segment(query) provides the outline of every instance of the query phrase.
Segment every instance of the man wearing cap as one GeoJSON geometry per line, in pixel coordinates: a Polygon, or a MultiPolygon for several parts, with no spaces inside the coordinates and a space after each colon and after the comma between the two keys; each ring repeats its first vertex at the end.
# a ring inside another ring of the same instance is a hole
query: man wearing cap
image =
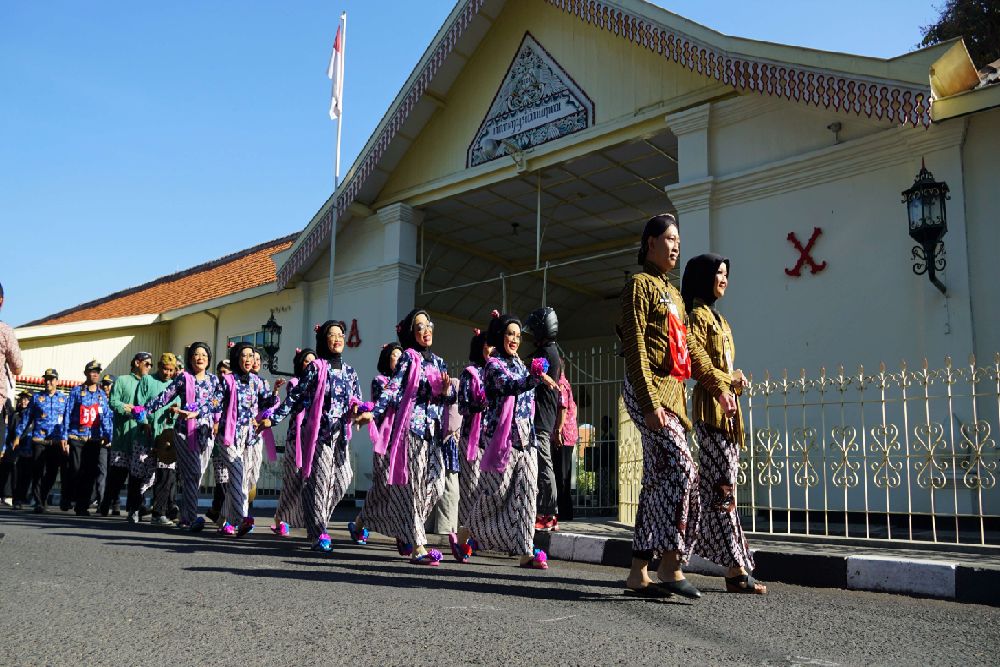
{"type": "Polygon", "coordinates": [[[47,499],[65,457],[62,446],[65,409],[67,401],[66,393],[57,390],[58,372],[51,367],[44,372],[45,390],[34,395],[28,409],[24,414],[16,430],[15,448],[26,447],[20,455],[30,455],[32,459],[31,480],[31,492],[35,513],[42,513],[46,511],[47,499]]]}
{"type": "Polygon", "coordinates": [[[62,473],[62,497],[61,506],[64,510],[69,508],[70,502],[75,502],[75,513],[79,516],[88,516],[101,452],[105,443],[111,440],[112,418],[107,397],[99,385],[99,378],[103,367],[95,359],[86,364],[84,371],[85,379],[84,383],[73,388],[68,397],[64,419],[65,431],[62,447],[67,454],[62,473]]]}
{"type": "MultiPolygon", "coordinates": [[[[113,413],[110,409],[110,395],[115,379],[113,375],[106,373],[102,376],[100,386],[109,402],[108,422],[110,435],[108,441],[102,446],[98,456],[97,470],[94,485],[92,502],[100,503],[103,498],[106,485],[109,458],[113,433],[113,413]]],[[[120,516],[119,501],[116,497],[112,502],[111,513],[120,516]]]]}
{"type": "MultiPolygon", "coordinates": [[[[22,390],[17,396],[13,407],[9,409],[8,418],[9,428],[1,450],[0,461],[0,504],[20,509],[23,498],[17,495],[18,462],[22,457],[18,456],[13,446],[16,435],[16,426],[20,421],[31,402],[31,394],[27,391],[22,390]]],[[[30,480],[30,459],[25,473],[30,480]]]]}
{"type": "Polygon", "coordinates": [[[114,419],[108,477],[99,512],[103,516],[108,516],[113,501],[118,498],[123,485],[128,481],[126,507],[129,523],[138,524],[142,511],[143,484],[150,479],[155,468],[150,463],[146,438],[133,411],[134,406],[141,405],[137,398],[138,387],[143,377],[150,373],[153,356],[147,352],[139,352],[132,358],[130,375],[120,375],[115,381],[109,400],[114,419]]]}
{"type": "MultiPolygon", "coordinates": [[[[147,422],[151,429],[150,433],[156,459],[156,465],[153,489],[152,523],[159,526],[169,527],[175,524],[169,517],[171,506],[174,506],[174,490],[176,483],[176,455],[173,451],[173,428],[176,412],[172,409],[180,405],[180,397],[147,416],[147,422]]],[[[157,365],[157,372],[143,377],[139,385],[136,404],[145,405],[161,394],[169,385],[178,372],[178,361],[175,354],[167,352],[162,354],[157,365]]]]}

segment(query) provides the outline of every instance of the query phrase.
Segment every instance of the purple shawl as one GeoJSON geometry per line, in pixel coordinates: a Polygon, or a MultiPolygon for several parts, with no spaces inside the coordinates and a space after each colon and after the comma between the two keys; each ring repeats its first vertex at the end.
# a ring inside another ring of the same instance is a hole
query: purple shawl
{"type": "MultiPolygon", "coordinates": [[[[182,375],[184,379],[185,394],[184,397],[184,405],[185,411],[195,400],[195,379],[193,375],[186,371],[182,371],[182,375]]],[[[191,452],[198,452],[200,449],[197,439],[197,418],[193,419],[185,419],[186,433],[187,442],[191,452]]]]}
{"type": "MultiPolygon", "coordinates": [[[[301,411],[294,416],[290,429],[290,438],[293,442],[295,461],[295,467],[299,470],[302,466],[302,453],[300,439],[301,428],[303,420],[305,416],[304,411],[301,411]]],[[[287,393],[290,394],[292,389],[299,383],[298,377],[293,377],[288,382],[287,393]]],[[[286,443],[286,453],[287,451],[287,441],[286,443]]]]}
{"type": "MultiPolygon", "coordinates": [[[[512,444],[510,438],[511,428],[515,409],[516,395],[502,397],[502,404],[495,431],[483,454],[481,468],[487,470],[500,473],[505,471],[510,460],[512,444]]],[[[502,362],[498,360],[492,359],[487,362],[492,363],[498,367],[499,372],[510,375],[502,362]]]]}
{"type": "MultiPolygon", "coordinates": [[[[470,424],[466,455],[468,461],[473,461],[477,458],[481,431],[482,417],[482,411],[474,412],[470,417],[470,424]]],[[[471,365],[466,369],[471,377],[470,390],[474,397],[481,401],[484,393],[480,376],[480,369],[475,366],[471,365]]]]}
{"type": "Polygon", "coordinates": [[[422,359],[413,349],[406,349],[405,354],[410,358],[410,366],[405,390],[390,421],[388,409],[386,413],[387,420],[383,423],[383,431],[388,421],[389,430],[388,437],[378,432],[379,439],[375,444],[375,452],[384,455],[388,450],[389,460],[389,475],[388,484],[393,485],[404,485],[408,483],[408,458],[404,435],[408,429],[410,417],[415,401],[419,383],[422,359]]]}
{"type": "Polygon", "coordinates": [[[329,363],[322,359],[317,359],[310,363],[317,365],[317,378],[316,387],[310,407],[305,430],[301,433],[302,439],[299,445],[299,455],[301,462],[301,472],[303,479],[311,476],[312,463],[317,443],[325,396],[327,388],[329,363]]]}
{"type": "Polygon", "coordinates": [[[228,401],[225,412],[225,425],[223,431],[221,443],[225,448],[233,445],[235,441],[238,395],[236,384],[237,381],[233,372],[222,376],[229,390],[228,401]]]}

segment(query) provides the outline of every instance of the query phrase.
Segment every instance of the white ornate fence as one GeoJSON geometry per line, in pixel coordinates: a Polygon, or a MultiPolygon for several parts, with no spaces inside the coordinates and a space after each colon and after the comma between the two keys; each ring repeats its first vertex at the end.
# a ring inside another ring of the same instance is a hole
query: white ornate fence
{"type": "MultiPolygon", "coordinates": [[[[814,378],[801,371],[797,377],[769,377],[752,383],[742,400],[748,436],[737,481],[738,500],[745,528],[752,531],[979,544],[1000,544],[1000,492],[997,488],[998,449],[994,433],[1000,421],[1000,357],[998,353],[989,365],[981,366],[972,358],[961,368],[947,358],[942,368],[932,370],[925,361],[916,371],[904,363],[895,371],[882,366],[872,374],[861,368],[850,374],[842,368],[830,375],[823,368],[814,378]]],[[[620,520],[633,521],[641,474],[641,448],[636,429],[620,409],[620,520]]]]}

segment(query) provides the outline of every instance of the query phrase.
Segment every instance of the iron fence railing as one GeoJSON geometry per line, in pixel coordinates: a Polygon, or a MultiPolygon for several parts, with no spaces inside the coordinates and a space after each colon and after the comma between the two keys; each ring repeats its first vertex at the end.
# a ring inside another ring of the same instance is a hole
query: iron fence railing
{"type": "MultiPolygon", "coordinates": [[[[997,353],[991,365],[979,366],[973,357],[961,368],[946,357],[943,368],[931,369],[926,361],[916,371],[904,363],[890,372],[884,364],[871,374],[861,367],[851,374],[842,368],[829,375],[824,368],[813,378],[802,370],[797,377],[765,375],[763,380],[752,382],[742,401],[748,436],[737,481],[739,507],[747,529],[760,532],[842,536],[861,538],[984,544],[1000,544],[1000,492],[997,488],[997,465],[1000,458],[994,434],[1000,419],[1000,357],[997,353]]],[[[633,521],[641,477],[641,445],[636,430],[621,407],[618,415],[622,442],[619,472],[622,491],[619,519],[633,521]]],[[[697,442],[691,438],[692,451],[697,451],[697,442]]]]}

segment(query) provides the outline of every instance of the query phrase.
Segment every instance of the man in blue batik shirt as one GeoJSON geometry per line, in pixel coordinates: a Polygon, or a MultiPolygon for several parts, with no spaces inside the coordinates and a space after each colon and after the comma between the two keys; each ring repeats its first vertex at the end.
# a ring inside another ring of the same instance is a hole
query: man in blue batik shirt
{"type": "MultiPolygon", "coordinates": [[[[65,393],[57,390],[58,372],[51,368],[44,371],[45,390],[35,394],[29,407],[24,413],[16,431],[15,447],[27,447],[33,459],[31,482],[31,489],[35,513],[44,513],[46,509],[47,499],[66,454],[61,444],[63,440],[63,426],[67,397],[65,393]]],[[[27,453],[21,450],[22,456],[27,453]]]]}
{"type": "Polygon", "coordinates": [[[75,502],[75,513],[79,516],[89,516],[88,508],[93,498],[101,453],[111,438],[112,418],[107,396],[98,383],[103,366],[93,359],[85,367],[85,383],[72,388],[68,398],[64,417],[65,435],[62,442],[63,451],[69,450],[62,472],[62,508],[67,509],[70,502],[75,502]]]}

